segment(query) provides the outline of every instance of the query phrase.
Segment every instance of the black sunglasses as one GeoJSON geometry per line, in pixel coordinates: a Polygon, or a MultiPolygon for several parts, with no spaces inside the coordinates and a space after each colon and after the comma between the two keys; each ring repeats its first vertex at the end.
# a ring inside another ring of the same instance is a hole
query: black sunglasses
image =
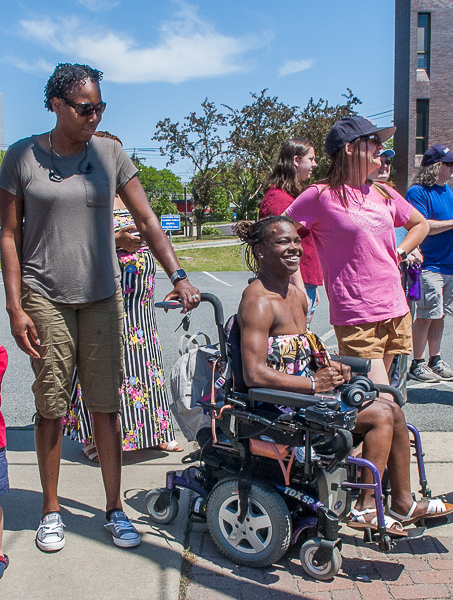
{"type": "Polygon", "coordinates": [[[104,112],[106,108],[106,102],[101,102],[95,106],[91,103],[75,103],[71,101],[66,98],[62,98],[63,101],[74,109],[77,114],[83,117],[91,115],[94,111],[97,116],[101,116],[104,112]]]}

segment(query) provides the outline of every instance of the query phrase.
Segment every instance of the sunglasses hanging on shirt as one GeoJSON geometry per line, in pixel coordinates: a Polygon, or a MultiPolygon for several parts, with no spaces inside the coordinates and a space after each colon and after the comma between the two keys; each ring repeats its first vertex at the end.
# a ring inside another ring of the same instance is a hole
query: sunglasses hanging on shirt
{"type": "MultiPolygon", "coordinates": [[[[52,168],[50,169],[48,174],[50,181],[55,182],[59,182],[63,181],[63,177],[58,169],[55,164],[54,155],[59,156],[54,150],[52,144],[52,132],[49,132],[49,144],[51,152],[51,158],[52,168]]],[[[92,172],[93,168],[92,164],[89,161],[86,166],[87,167],[83,167],[83,162],[87,159],[88,147],[88,142],[85,145],[85,152],[84,156],[79,163],[78,169],[81,174],[88,174],[92,172]]]]}

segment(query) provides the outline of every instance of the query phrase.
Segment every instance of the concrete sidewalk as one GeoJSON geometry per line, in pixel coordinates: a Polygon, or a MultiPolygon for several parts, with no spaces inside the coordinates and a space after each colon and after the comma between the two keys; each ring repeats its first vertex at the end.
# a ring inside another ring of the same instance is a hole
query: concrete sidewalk
{"type": "MultiPolygon", "coordinates": [[[[423,538],[409,542],[400,540],[390,554],[379,553],[375,544],[367,545],[351,530],[344,526],[343,566],[339,574],[330,582],[316,582],[305,575],[299,563],[298,548],[292,548],[278,564],[266,569],[250,569],[234,565],[217,551],[204,525],[190,523],[187,539],[187,492],[182,492],[179,514],[175,522],[160,528],[151,524],[144,512],[144,500],[148,489],[164,486],[166,470],[180,468],[181,455],[148,450],[123,454],[123,490],[125,509],[142,535],[142,543],[137,549],[123,550],[115,547],[104,528],[104,495],[99,466],[89,462],[83,455],[79,444],[64,437],[60,487],[63,519],[66,525],[66,546],[58,553],[44,554],[35,547],[34,539],[41,508],[40,483],[31,429],[14,430],[7,430],[11,493],[1,499],[5,514],[4,551],[10,556],[11,564],[0,583],[0,598],[10,600],[84,600],[88,597],[97,600],[313,600],[428,600],[453,597],[453,524],[430,528],[423,538]]],[[[446,493],[451,501],[453,485],[453,464],[450,460],[453,434],[426,432],[422,434],[429,483],[434,494],[446,493]]],[[[417,473],[412,463],[413,490],[417,490],[417,473]]],[[[189,452],[193,446],[185,441],[185,447],[189,452]]]]}
{"type": "MultiPolygon", "coordinates": [[[[343,541],[342,568],[337,576],[329,582],[318,582],[305,575],[298,557],[299,546],[291,547],[285,557],[277,564],[265,569],[253,569],[235,565],[224,557],[215,547],[204,524],[189,524],[190,531],[183,567],[183,582],[181,600],[396,600],[430,600],[440,598],[453,598],[453,524],[428,528],[425,537],[411,541],[399,541],[389,554],[378,552],[377,544],[364,544],[360,536],[346,526],[342,528],[343,541]]],[[[450,459],[453,445],[453,433],[422,432],[422,438],[428,481],[434,495],[446,493],[448,501],[452,502],[453,478],[453,464],[450,459]]],[[[417,491],[418,478],[414,460],[411,466],[412,490],[417,491]]]]}
{"type": "MultiPolygon", "coordinates": [[[[0,500],[5,514],[4,551],[10,558],[10,565],[0,582],[0,599],[5,600],[83,600],[89,598],[96,600],[178,600],[180,573],[187,518],[187,497],[182,494],[181,509],[175,522],[161,530],[151,524],[144,512],[144,501],[148,489],[164,486],[166,470],[179,469],[182,453],[170,453],[148,450],[123,453],[123,493],[125,510],[142,535],[141,546],[128,550],[115,547],[108,532],[103,527],[105,520],[105,499],[99,466],[84,457],[80,444],[67,438],[63,439],[63,456],[59,487],[66,542],[65,547],[58,553],[43,553],[34,545],[35,533],[41,515],[42,499],[32,429],[11,430],[7,431],[9,469],[11,492],[0,500]]],[[[192,444],[185,442],[185,449],[191,451],[192,444]]]]}

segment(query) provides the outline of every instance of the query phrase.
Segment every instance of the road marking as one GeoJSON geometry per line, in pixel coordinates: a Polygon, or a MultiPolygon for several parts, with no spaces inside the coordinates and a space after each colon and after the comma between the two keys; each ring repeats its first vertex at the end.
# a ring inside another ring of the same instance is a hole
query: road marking
{"type": "Polygon", "coordinates": [[[227,286],[232,287],[233,287],[232,284],[230,284],[220,279],[208,272],[203,271],[203,273],[217,281],[227,286]]]}
{"type": "Polygon", "coordinates": [[[408,384],[407,388],[408,390],[415,389],[430,389],[434,390],[439,389],[440,386],[446,386],[449,388],[453,389],[453,381],[440,381],[439,383],[425,382],[427,383],[420,382],[416,382],[413,380],[408,380],[408,384]]]}
{"type": "Polygon", "coordinates": [[[320,337],[321,341],[325,342],[328,339],[334,336],[335,334],[335,332],[333,328],[326,333],[321,336],[320,337]]]}

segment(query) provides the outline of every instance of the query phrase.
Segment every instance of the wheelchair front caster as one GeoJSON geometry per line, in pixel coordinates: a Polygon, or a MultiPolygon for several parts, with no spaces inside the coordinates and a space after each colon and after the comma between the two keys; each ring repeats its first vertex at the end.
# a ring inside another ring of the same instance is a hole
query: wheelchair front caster
{"type": "Polygon", "coordinates": [[[390,552],[392,549],[394,545],[394,543],[389,535],[384,535],[379,542],[379,549],[382,551],[386,552],[390,552]]]}
{"type": "Polygon", "coordinates": [[[146,496],[145,501],[145,509],[152,521],[161,525],[170,523],[177,517],[179,510],[179,502],[177,496],[169,490],[162,488],[155,490],[150,490],[146,496]]]}
{"type": "Polygon", "coordinates": [[[317,537],[307,541],[301,546],[300,553],[300,558],[301,566],[308,575],[315,579],[323,581],[332,579],[337,574],[341,567],[342,559],[339,549],[336,547],[333,548],[331,560],[322,565],[315,564],[314,557],[321,543],[321,538],[317,537]]]}

